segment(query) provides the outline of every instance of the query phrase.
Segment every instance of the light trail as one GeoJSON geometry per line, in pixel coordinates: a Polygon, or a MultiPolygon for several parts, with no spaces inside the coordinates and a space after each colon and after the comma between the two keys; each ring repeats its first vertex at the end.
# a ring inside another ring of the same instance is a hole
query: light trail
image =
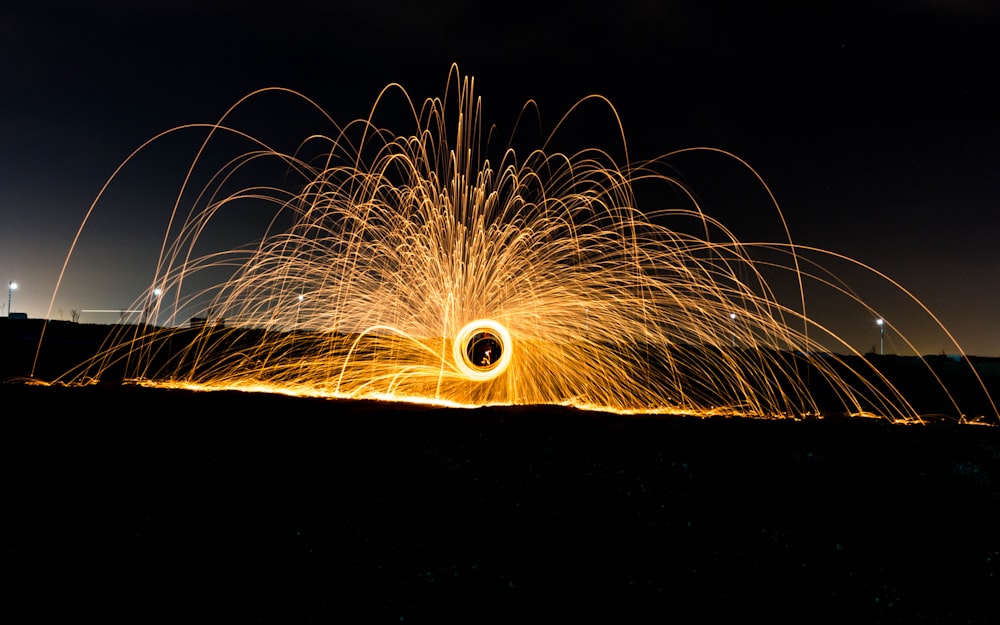
{"type": "MultiPolygon", "coordinates": [[[[373,398],[461,405],[561,404],[633,414],[724,414],[758,417],[797,417],[822,413],[831,396],[845,414],[877,414],[896,421],[919,421],[921,416],[901,392],[848,344],[806,314],[805,283],[833,289],[874,317],[882,317],[803,253],[828,253],[794,246],[786,224],[778,242],[744,244],[708,212],[666,166],[671,154],[642,163],[618,162],[599,147],[569,154],[549,150],[559,128],[539,148],[520,154],[508,146],[493,159],[472,80],[452,68],[443,97],[416,103],[399,85],[385,88],[368,117],[307,138],[295,153],[284,153],[227,124],[231,115],[263,92],[247,95],[214,125],[188,172],[198,171],[203,152],[222,135],[248,141],[253,149],[233,157],[187,205],[190,189],[182,187],[149,289],[132,307],[147,312],[150,323],[123,329],[97,358],[66,374],[66,380],[96,380],[115,372],[144,383],[205,389],[248,389],[332,397],[373,398]],[[273,211],[272,225],[252,245],[217,250],[202,233],[250,203],[262,202],[273,211]],[[402,93],[412,114],[413,127],[401,135],[372,121],[388,93],[402,93]],[[247,167],[270,159],[287,174],[285,186],[233,186],[247,167]],[[664,188],[670,202],[640,209],[635,186],[664,188]],[[779,301],[771,282],[777,276],[798,286],[792,302],[779,301]],[[813,389],[825,392],[822,407],[813,389]]],[[[738,157],[712,148],[701,149],[737,160],[767,189],[759,175],[738,157]]]]}

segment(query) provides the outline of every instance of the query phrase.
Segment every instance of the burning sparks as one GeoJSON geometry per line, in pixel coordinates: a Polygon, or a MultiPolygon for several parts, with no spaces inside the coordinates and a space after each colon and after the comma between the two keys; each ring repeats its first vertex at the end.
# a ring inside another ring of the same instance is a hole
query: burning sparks
{"type": "Polygon", "coordinates": [[[190,388],[249,389],[333,397],[386,398],[453,405],[560,404],[630,413],[732,414],[771,417],[822,413],[817,387],[846,413],[874,412],[898,419],[918,417],[906,399],[860,358],[861,368],[836,355],[831,347],[859,356],[833,333],[806,316],[803,281],[835,285],[821,270],[811,275],[800,266],[803,250],[787,242],[745,246],[705,211],[659,160],[621,164],[599,148],[569,154],[538,148],[524,155],[508,148],[493,160],[472,80],[452,69],[443,99],[429,99],[419,107],[405,94],[415,126],[405,134],[374,125],[375,112],[328,135],[310,137],[295,154],[281,152],[227,126],[229,113],[212,129],[206,144],[229,134],[254,142],[254,149],[229,161],[189,206],[176,208],[150,288],[133,308],[144,310],[142,323],[125,326],[100,355],[67,376],[91,380],[113,375],[190,388]],[[264,202],[273,213],[272,225],[251,246],[213,250],[204,233],[242,204],[264,202]],[[251,166],[269,158],[287,173],[283,187],[232,186],[251,166]],[[638,184],[666,189],[670,204],[639,209],[638,184]],[[769,280],[776,273],[798,285],[795,302],[779,302],[769,280]],[[757,250],[768,253],[766,262],[752,258],[757,250]],[[305,147],[323,147],[310,157],[305,147]]]}

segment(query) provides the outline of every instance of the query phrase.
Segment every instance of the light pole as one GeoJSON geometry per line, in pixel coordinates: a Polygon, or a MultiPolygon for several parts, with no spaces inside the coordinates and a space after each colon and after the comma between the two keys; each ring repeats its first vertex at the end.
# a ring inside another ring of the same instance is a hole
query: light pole
{"type": "Polygon", "coordinates": [[[18,284],[13,281],[9,281],[8,286],[8,305],[7,309],[8,317],[12,316],[11,315],[11,308],[12,292],[18,288],[18,284]]]}
{"type": "Polygon", "coordinates": [[[880,342],[880,346],[879,351],[880,355],[884,355],[884,345],[885,327],[885,323],[884,319],[880,318],[875,321],[879,328],[880,342]]]}
{"type": "Polygon", "coordinates": [[[729,315],[731,320],[733,321],[732,336],[732,345],[734,349],[736,346],[736,330],[735,323],[738,315],[734,312],[729,315]]]}
{"type": "Polygon", "coordinates": [[[143,316],[143,325],[147,325],[150,314],[150,312],[155,310],[157,303],[157,301],[162,292],[160,288],[154,288],[152,292],[152,297],[148,299],[146,305],[143,316]]]}
{"type": "Polygon", "coordinates": [[[297,301],[298,301],[297,305],[296,318],[296,329],[298,329],[300,314],[301,304],[304,299],[304,295],[300,293],[297,297],[297,301]]]}

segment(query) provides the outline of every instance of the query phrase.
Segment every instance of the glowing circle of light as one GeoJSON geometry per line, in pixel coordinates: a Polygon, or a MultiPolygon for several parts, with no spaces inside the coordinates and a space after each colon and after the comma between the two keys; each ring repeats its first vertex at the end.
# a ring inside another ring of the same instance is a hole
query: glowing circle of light
{"type": "Polygon", "coordinates": [[[479,319],[466,324],[456,335],[453,346],[453,355],[455,364],[464,376],[473,381],[487,381],[495,378],[506,370],[512,359],[512,341],[509,331],[501,324],[491,319],[479,319]]]}

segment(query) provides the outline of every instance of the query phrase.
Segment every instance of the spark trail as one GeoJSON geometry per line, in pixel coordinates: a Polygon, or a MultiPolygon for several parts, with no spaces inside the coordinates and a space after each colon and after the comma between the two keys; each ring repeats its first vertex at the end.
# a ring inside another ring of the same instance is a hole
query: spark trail
{"type": "MultiPolygon", "coordinates": [[[[197,172],[204,152],[223,136],[245,141],[251,149],[235,155],[192,195],[192,173],[179,195],[149,288],[131,308],[144,310],[143,322],[122,327],[97,357],[65,375],[66,380],[85,381],[116,375],[146,383],[208,389],[246,389],[337,397],[366,397],[456,405],[561,404],[621,412],[794,416],[821,413],[831,399],[846,413],[920,419],[912,404],[870,365],[851,348],[833,332],[808,317],[803,283],[819,284],[852,299],[851,290],[803,255],[837,255],[794,245],[786,227],[779,242],[744,244],[710,215],[665,164],[671,155],[643,162],[620,162],[597,147],[567,154],[550,148],[559,129],[528,154],[492,146],[472,79],[451,68],[443,97],[416,103],[401,86],[388,86],[367,116],[341,127],[327,117],[332,132],[310,136],[292,153],[280,151],[229,124],[234,111],[250,105],[261,92],[248,95],[213,125],[189,172],[197,172]],[[264,203],[273,214],[270,227],[249,245],[216,250],[204,233],[248,203],[264,203]],[[402,95],[412,116],[413,127],[400,134],[373,121],[388,94],[402,95]],[[238,185],[244,174],[264,160],[283,170],[285,185],[238,185]],[[640,209],[636,186],[661,186],[673,200],[640,209]],[[791,302],[780,301],[770,283],[775,274],[797,286],[791,302]]],[[[701,147],[741,162],[752,176],[760,177],[736,156],[701,147]]],[[[878,317],[862,300],[852,303],[878,317]]]]}

